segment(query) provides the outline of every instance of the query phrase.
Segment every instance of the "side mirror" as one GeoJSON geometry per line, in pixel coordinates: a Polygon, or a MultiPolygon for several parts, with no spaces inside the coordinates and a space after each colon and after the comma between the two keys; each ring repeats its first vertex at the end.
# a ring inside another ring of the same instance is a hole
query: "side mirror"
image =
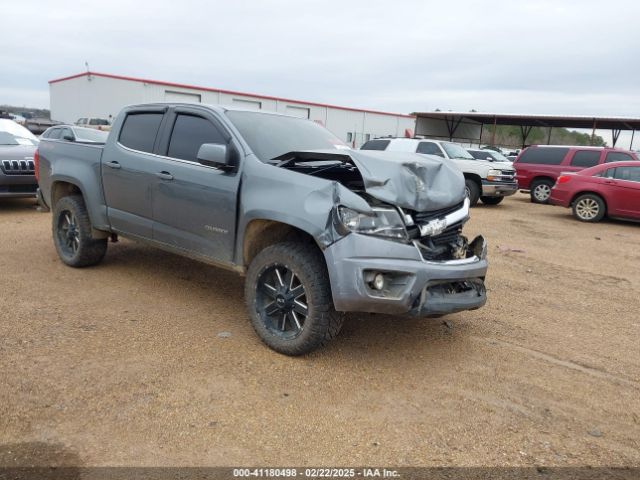
{"type": "Polygon", "coordinates": [[[215,167],[224,170],[231,170],[235,168],[231,160],[232,159],[231,150],[226,145],[218,144],[202,144],[197,153],[197,159],[200,164],[215,167]]]}
{"type": "Polygon", "coordinates": [[[63,135],[63,140],[67,141],[74,142],[75,140],[74,136],[70,134],[67,134],[63,135]]]}

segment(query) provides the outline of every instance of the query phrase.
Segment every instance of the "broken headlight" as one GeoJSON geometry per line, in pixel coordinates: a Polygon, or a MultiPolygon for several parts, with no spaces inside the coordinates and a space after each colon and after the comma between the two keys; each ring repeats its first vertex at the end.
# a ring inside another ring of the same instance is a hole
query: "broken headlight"
{"type": "Polygon", "coordinates": [[[408,241],[408,237],[404,223],[398,211],[392,208],[373,208],[373,214],[368,214],[362,213],[341,205],[338,209],[338,216],[341,223],[347,230],[352,232],[408,241]]]}

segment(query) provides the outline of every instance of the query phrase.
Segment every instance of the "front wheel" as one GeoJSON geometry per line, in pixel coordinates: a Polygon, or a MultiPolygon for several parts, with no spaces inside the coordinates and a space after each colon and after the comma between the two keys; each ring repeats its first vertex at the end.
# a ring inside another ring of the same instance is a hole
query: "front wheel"
{"type": "Polygon", "coordinates": [[[465,179],[465,188],[466,194],[469,199],[471,207],[475,206],[478,202],[480,198],[481,192],[480,187],[477,182],[471,179],[465,179]]]}
{"type": "Polygon", "coordinates": [[[82,267],[94,265],[100,262],[105,255],[107,248],[107,239],[93,239],[91,233],[91,223],[82,196],[74,195],[61,198],[54,207],[52,219],[52,230],[54,243],[60,259],[66,264],[73,267],[82,267]]]}
{"type": "Polygon", "coordinates": [[[482,195],[481,200],[484,204],[491,205],[497,205],[503,201],[504,197],[495,197],[483,196],[482,195]]]}
{"type": "Polygon", "coordinates": [[[245,296],[251,322],[260,339],[273,350],[291,356],[306,354],[327,343],[339,333],[345,315],[336,311],[333,305],[329,277],[324,259],[320,251],[314,245],[295,242],[284,242],[267,247],[254,258],[248,270],[245,283],[245,296]]]}
{"type": "Polygon", "coordinates": [[[606,207],[602,198],[593,194],[585,194],[578,197],[573,203],[572,208],[574,217],[581,221],[588,222],[598,222],[604,218],[606,211],[606,207]]]}

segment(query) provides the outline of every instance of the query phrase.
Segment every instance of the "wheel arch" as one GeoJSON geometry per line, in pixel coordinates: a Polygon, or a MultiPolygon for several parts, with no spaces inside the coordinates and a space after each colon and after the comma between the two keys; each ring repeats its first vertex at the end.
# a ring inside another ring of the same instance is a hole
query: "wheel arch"
{"type": "Polygon", "coordinates": [[[482,189],[482,177],[476,173],[464,172],[463,173],[465,180],[469,179],[475,182],[481,191],[482,189]]]}
{"type": "Polygon", "coordinates": [[[73,182],[66,179],[58,179],[53,181],[51,187],[51,192],[50,197],[51,207],[54,208],[57,202],[63,197],[78,194],[85,198],[84,194],[80,186],[73,182]]]}
{"type": "Polygon", "coordinates": [[[274,244],[293,240],[314,245],[321,250],[315,239],[312,235],[301,228],[284,222],[270,219],[252,219],[245,227],[241,240],[241,245],[238,251],[239,261],[246,270],[256,255],[267,247],[274,244]]]}
{"type": "Polygon", "coordinates": [[[532,178],[530,182],[530,186],[533,186],[534,183],[538,181],[547,181],[553,184],[555,184],[556,180],[551,177],[547,175],[537,175],[532,178]]]}

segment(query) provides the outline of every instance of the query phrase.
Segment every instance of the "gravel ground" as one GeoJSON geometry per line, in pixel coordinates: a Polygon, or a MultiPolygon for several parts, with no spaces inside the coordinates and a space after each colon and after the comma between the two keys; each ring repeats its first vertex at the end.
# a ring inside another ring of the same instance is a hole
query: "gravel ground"
{"type": "Polygon", "coordinates": [[[57,258],[50,236],[50,214],[36,212],[32,200],[0,200],[0,465],[43,463],[87,465],[203,466],[256,465],[374,465],[419,466],[640,465],[640,321],[638,293],[640,282],[640,225],[610,221],[595,225],[574,222],[567,209],[532,204],[520,193],[497,207],[476,207],[465,230],[469,237],[482,232],[490,243],[489,301],[483,309],[434,320],[362,314],[349,315],[341,335],[329,347],[302,358],[289,358],[270,351],[255,337],[245,314],[240,276],[127,241],[111,244],[105,261],[98,267],[76,270],[64,266],[57,258]]]}

